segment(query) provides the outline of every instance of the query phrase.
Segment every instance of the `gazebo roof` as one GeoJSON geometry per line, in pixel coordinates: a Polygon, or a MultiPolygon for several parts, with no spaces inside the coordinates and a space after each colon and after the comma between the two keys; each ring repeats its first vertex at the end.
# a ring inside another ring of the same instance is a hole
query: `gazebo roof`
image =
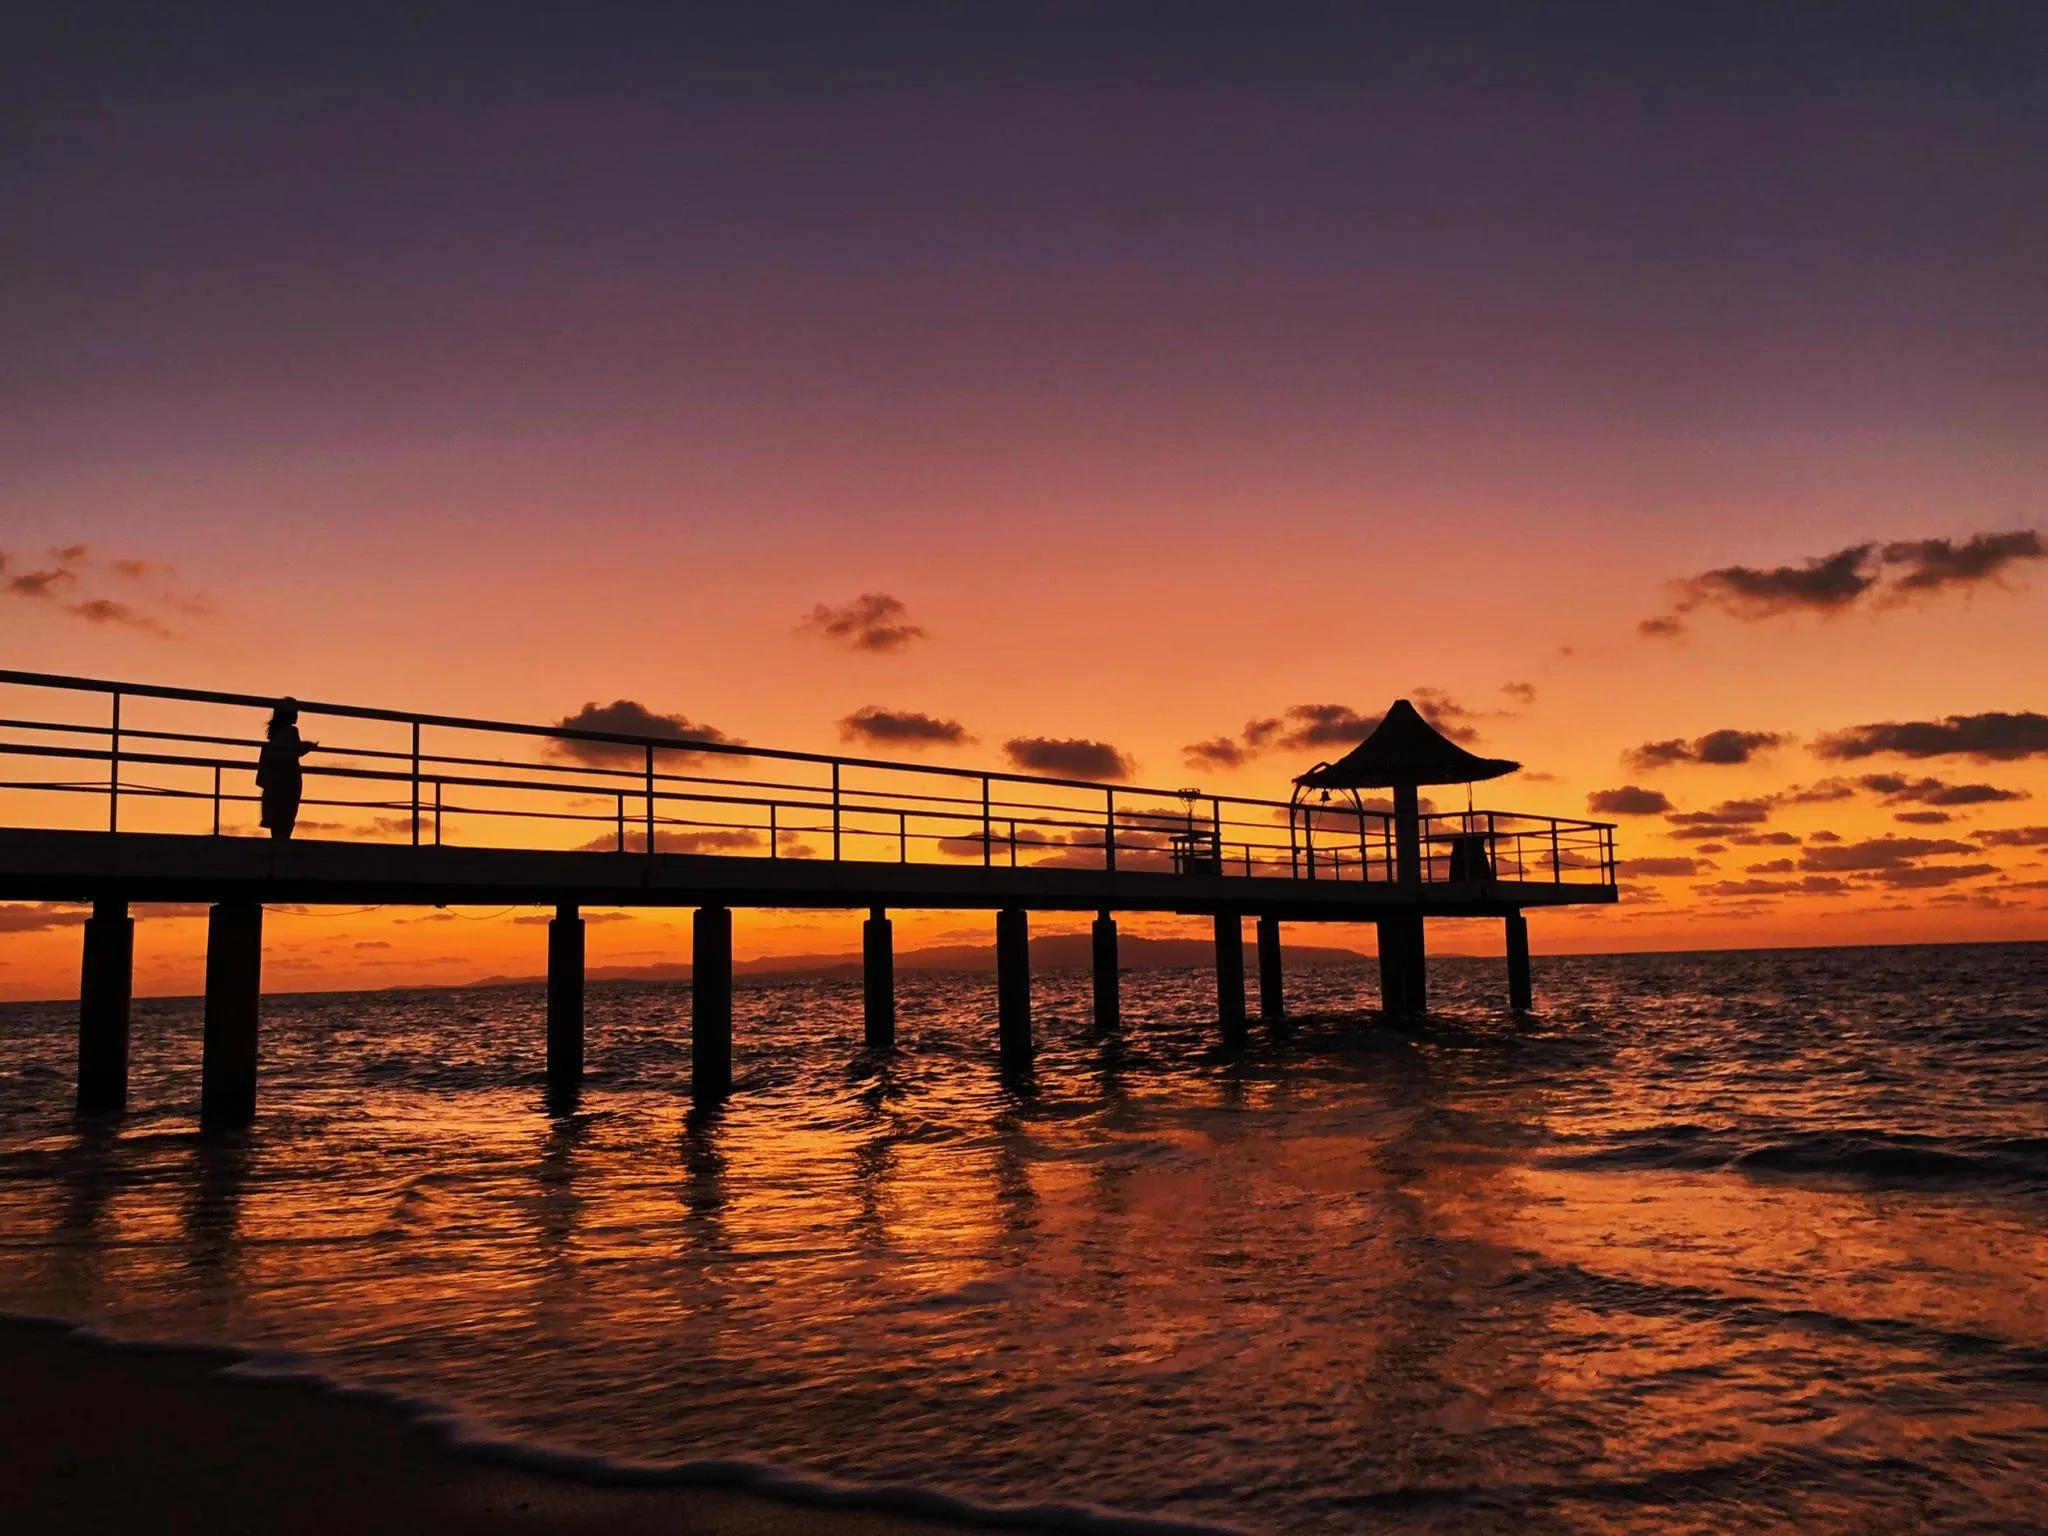
{"type": "Polygon", "coordinates": [[[1320,763],[1295,779],[1295,784],[1308,788],[1361,788],[1472,783],[1496,778],[1517,770],[1522,765],[1512,761],[1478,756],[1455,744],[1427,722],[1407,699],[1395,701],[1372,734],[1335,763],[1320,763]]]}

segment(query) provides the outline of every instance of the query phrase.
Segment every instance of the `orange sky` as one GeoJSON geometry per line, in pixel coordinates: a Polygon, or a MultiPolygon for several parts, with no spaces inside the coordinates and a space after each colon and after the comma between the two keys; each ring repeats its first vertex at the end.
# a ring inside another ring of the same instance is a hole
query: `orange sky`
{"type": "MultiPolygon", "coordinates": [[[[591,34],[255,21],[173,53],[48,20],[22,43],[13,192],[40,212],[1,254],[0,640],[7,666],[546,722],[621,697],[766,745],[839,750],[838,720],[869,704],[956,720],[979,741],[928,758],[996,766],[1012,736],[1096,739],[1135,759],[1138,782],[1274,795],[1320,750],[1191,769],[1183,748],[1306,704],[1373,712],[1417,688],[1456,700],[1482,746],[1554,777],[1493,785],[1486,801],[1567,815],[1625,784],[1662,793],[1677,814],[1776,796],[1751,832],[1799,839],[1703,848],[1659,814],[1620,818],[1625,859],[1696,859],[1694,874],[1632,874],[1622,908],[1537,918],[1539,951],[2048,937],[2048,849],[1981,835],[2048,824],[2048,751],[1821,760],[1827,732],[2048,708],[2048,606],[2037,542],[1966,570],[1883,547],[2039,530],[2048,463],[2041,55],[1990,16],[1866,25],[1645,16],[1585,39],[1507,19],[1453,35],[1426,19],[1370,26],[1330,14],[1252,24],[954,23],[820,12],[803,28],[591,34]],[[877,591],[897,598],[924,638],[875,654],[802,631],[806,613],[877,591]],[[1739,765],[1623,766],[1630,749],[1725,730],[1780,737],[1739,765]],[[1856,782],[1887,773],[2031,796],[1938,805],[1856,782]],[[1865,870],[1830,852],[1891,834],[1962,845],[1865,870]],[[1866,590],[1828,602],[1806,566],[1867,543],[1866,590]],[[1644,636],[1693,577],[1753,573],[1696,587],[1683,636],[1644,636]],[[1786,793],[1834,777],[1848,797],[1793,805],[1786,793]]],[[[541,930],[515,920],[378,913],[272,921],[271,986],[351,986],[540,970],[541,930]]],[[[27,917],[0,935],[0,997],[52,996],[74,986],[78,929],[27,917]]],[[[193,990],[201,923],[167,916],[139,927],[141,989],[193,990]]],[[[858,915],[741,918],[743,953],[849,949],[858,915]]],[[[652,915],[592,926],[595,963],[683,957],[686,925],[652,915]]],[[[904,945],[981,931],[980,917],[904,920],[904,945]]],[[[1445,931],[1442,947],[1491,948],[1497,933],[1445,931]]]]}

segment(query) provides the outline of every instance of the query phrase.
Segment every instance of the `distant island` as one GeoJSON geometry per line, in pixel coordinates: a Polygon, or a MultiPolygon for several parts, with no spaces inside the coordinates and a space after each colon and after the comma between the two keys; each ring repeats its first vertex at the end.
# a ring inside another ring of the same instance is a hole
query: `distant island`
{"type": "MultiPolygon", "coordinates": [[[[773,956],[733,962],[735,975],[753,979],[860,979],[862,967],[860,954],[773,956]]],[[[1214,946],[1209,939],[1161,939],[1124,935],[1119,942],[1122,969],[1206,968],[1214,964],[1214,946]]],[[[902,951],[895,957],[898,972],[992,973],[995,969],[994,945],[954,944],[902,951]]],[[[1051,972],[1088,970],[1093,963],[1089,933],[1049,935],[1031,940],[1030,951],[1034,969],[1051,972]]],[[[660,962],[640,965],[589,966],[586,974],[590,981],[688,982],[693,969],[688,962],[660,962]]],[[[1290,970],[1351,966],[1367,962],[1370,957],[1348,948],[1289,944],[1285,959],[1290,970]]],[[[544,975],[499,975],[444,985],[457,989],[543,984],[544,975]]],[[[1256,973],[1256,949],[1246,945],[1246,972],[1256,973]]],[[[401,989],[418,990],[418,983],[401,989]]]]}

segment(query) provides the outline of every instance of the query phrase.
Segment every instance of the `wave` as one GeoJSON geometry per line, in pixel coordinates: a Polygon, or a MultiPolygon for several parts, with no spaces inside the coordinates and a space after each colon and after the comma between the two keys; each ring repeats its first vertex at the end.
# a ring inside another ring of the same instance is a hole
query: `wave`
{"type": "Polygon", "coordinates": [[[1949,1189],[1996,1188],[2048,1191],[2048,1137],[1946,1137],[1863,1128],[1782,1133],[1771,1139],[1678,1123],[1610,1137],[1608,1144],[1585,1152],[1552,1153],[1540,1159],[1545,1166],[1596,1170],[1730,1171],[1752,1175],[1846,1180],[1878,1187],[1949,1189]]]}
{"type": "Polygon", "coordinates": [[[595,1486],[651,1488],[727,1488],[786,1503],[915,1515],[986,1529],[1065,1530],[1096,1536],[1249,1536],[1243,1528],[1212,1522],[1118,1511],[1078,1501],[993,1502],[928,1485],[847,1480],[740,1456],[662,1461],[616,1458],[508,1436],[442,1403],[391,1388],[353,1383],[329,1375],[300,1353],[199,1342],[170,1342],[117,1335],[97,1326],[44,1315],[0,1312],[0,1324],[55,1330],[80,1343],[120,1352],[166,1354],[224,1361],[212,1373],[225,1380],[304,1388],[336,1400],[376,1404],[391,1410],[459,1456],[595,1486]]]}

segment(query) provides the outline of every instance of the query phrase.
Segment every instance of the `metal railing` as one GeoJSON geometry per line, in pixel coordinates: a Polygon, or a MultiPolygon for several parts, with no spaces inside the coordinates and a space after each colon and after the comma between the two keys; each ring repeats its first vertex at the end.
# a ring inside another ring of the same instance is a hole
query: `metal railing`
{"type": "MultiPolygon", "coordinates": [[[[1092,869],[1227,877],[1389,882],[1397,877],[1393,819],[1386,812],[764,748],[742,744],[518,723],[302,701],[297,707],[320,748],[305,759],[298,836],[427,845],[599,851],[624,856],[671,852],[759,858],[1092,869]]],[[[0,773],[0,823],[233,836],[257,834],[255,767],[272,698],[0,670],[0,758],[21,771],[0,773]]],[[[1481,879],[1610,885],[1615,881],[1612,825],[1486,810],[1422,818],[1422,880],[1432,883],[1481,879]]]]}

